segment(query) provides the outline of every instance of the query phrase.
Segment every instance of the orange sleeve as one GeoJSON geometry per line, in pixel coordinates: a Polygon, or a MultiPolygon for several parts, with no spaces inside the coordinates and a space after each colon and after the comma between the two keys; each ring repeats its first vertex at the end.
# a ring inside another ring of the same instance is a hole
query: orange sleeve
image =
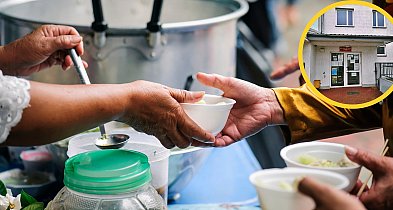
{"type": "Polygon", "coordinates": [[[294,143],[304,141],[316,140],[326,138],[342,135],[379,128],[382,126],[381,112],[382,106],[379,104],[366,108],[358,109],[349,109],[339,108],[326,103],[317,97],[308,89],[306,85],[299,88],[273,88],[273,89],[284,112],[284,116],[290,131],[290,140],[286,141],[289,143],[294,143]]]}

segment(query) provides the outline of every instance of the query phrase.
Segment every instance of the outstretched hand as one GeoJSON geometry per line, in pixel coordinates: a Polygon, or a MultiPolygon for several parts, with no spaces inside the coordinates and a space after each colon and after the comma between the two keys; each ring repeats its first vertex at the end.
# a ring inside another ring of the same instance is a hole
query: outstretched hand
{"type": "Polygon", "coordinates": [[[226,146],[246,137],[256,133],[267,126],[275,124],[280,124],[284,123],[283,112],[281,107],[278,102],[274,92],[270,89],[260,87],[251,83],[238,79],[230,77],[226,77],[215,74],[211,74],[197,73],[197,79],[204,85],[220,89],[224,92],[223,96],[236,100],[236,103],[230,112],[228,120],[224,128],[216,137],[215,146],[226,146]]]}

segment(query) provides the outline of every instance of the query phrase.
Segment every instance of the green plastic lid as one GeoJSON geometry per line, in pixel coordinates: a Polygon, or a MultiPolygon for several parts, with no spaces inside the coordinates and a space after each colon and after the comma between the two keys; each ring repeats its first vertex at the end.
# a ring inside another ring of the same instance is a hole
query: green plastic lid
{"type": "Polygon", "coordinates": [[[108,195],[128,193],[150,182],[152,178],[147,156],[142,153],[134,151],[122,150],[112,149],[114,150],[100,150],[82,153],[72,157],[66,161],[64,173],[64,184],[70,189],[82,193],[100,195],[108,195]]]}

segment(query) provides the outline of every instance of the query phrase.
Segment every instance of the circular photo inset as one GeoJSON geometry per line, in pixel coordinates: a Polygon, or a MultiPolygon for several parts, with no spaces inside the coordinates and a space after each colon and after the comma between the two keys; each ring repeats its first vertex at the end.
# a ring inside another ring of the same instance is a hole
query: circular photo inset
{"type": "Polygon", "coordinates": [[[383,100],[392,91],[393,77],[393,19],[386,11],[371,3],[360,1],[343,1],[332,4],[318,12],[311,20],[306,27],[299,43],[299,61],[303,77],[313,93],[326,102],[339,107],[348,108],[361,108],[369,106],[383,100]]]}

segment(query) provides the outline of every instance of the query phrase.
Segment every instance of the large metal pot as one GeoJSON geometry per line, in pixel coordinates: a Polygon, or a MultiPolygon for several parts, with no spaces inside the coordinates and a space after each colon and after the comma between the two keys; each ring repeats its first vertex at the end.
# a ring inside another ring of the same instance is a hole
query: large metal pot
{"type": "MultiPolygon", "coordinates": [[[[108,28],[104,33],[106,38],[103,43],[95,42],[96,35],[90,26],[94,19],[91,1],[83,0],[7,0],[0,3],[1,33],[2,45],[10,42],[28,33],[40,25],[48,23],[72,25],[83,35],[86,52],[83,57],[89,64],[89,75],[93,83],[123,83],[141,79],[161,83],[172,87],[183,88],[187,78],[199,71],[222,74],[228,76],[235,76],[235,70],[236,20],[247,12],[248,6],[244,0],[165,0],[162,7],[161,18],[162,25],[157,37],[144,28],[149,21],[153,5],[153,0],[102,0],[102,8],[108,28]]],[[[33,80],[52,83],[71,84],[79,83],[77,75],[74,71],[62,72],[57,66],[49,70],[34,74],[31,78],[33,80]]],[[[205,89],[198,84],[194,84],[192,89],[198,90],[205,89]]]]}

